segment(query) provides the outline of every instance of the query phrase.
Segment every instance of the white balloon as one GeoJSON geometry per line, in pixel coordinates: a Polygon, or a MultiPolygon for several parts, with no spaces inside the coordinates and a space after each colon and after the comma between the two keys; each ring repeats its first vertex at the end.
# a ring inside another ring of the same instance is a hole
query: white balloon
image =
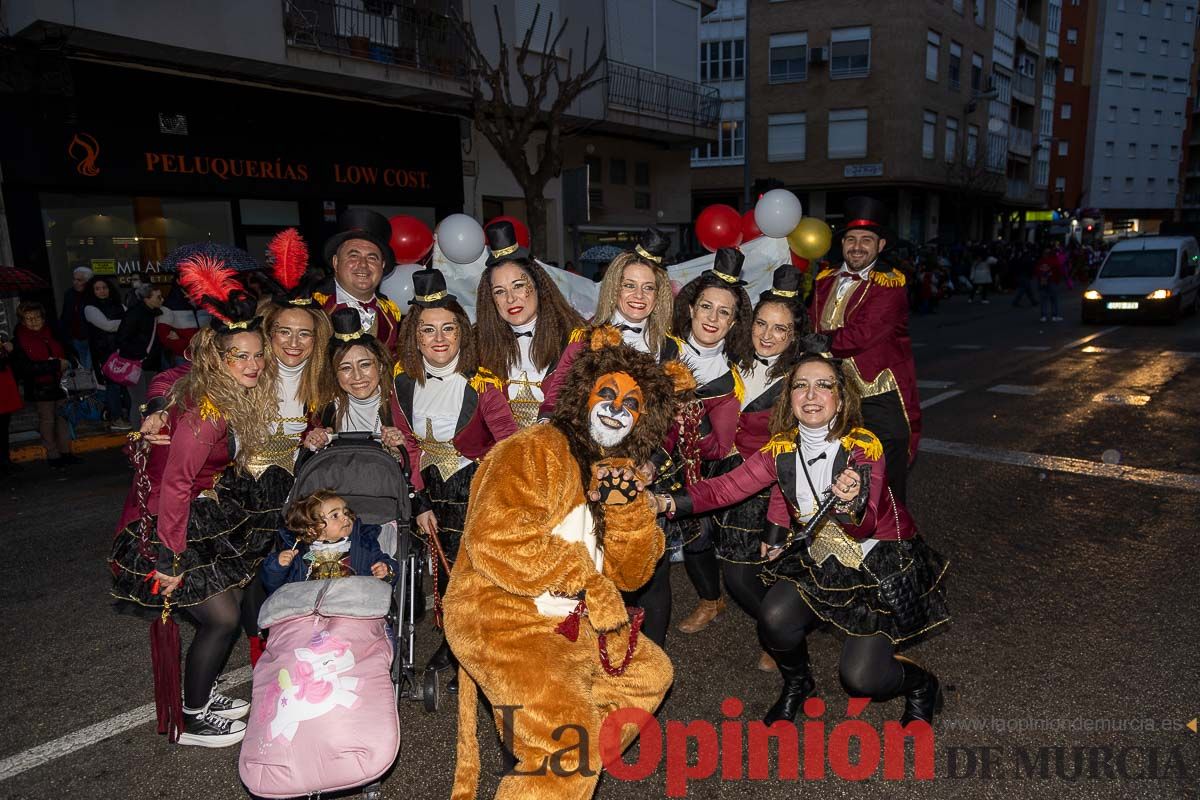
{"type": "Polygon", "coordinates": [[[758,201],[754,210],[755,222],[764,235],[771,238],[785,238],[798,224],[802,217],[802,206],[795,194],[785,189],[772,189],[764,194],[758,201]]]}
{"type": "Polygon", "coordinates": [[[408,302],[414,298],[413,274],[424,267],[418,264],[403,264],[396,266],[392,273],[381,281],[380,290],[384,295],[397,304],[403,312],[408,308],[408,302]]]}
{"type": "Polygon", "coordinates": [[[447,259],[458,264],[470,264],[477,260],[485,247],[485,236],[481,225],[473,218],[462,213],[449,215],[437,226],[435,237],[438,245],[447,259]]]}

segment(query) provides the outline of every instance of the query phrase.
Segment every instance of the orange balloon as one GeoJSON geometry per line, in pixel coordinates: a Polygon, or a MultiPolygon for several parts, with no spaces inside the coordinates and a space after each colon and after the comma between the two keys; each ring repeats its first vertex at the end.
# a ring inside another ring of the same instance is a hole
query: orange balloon
{"type": "Polygon", "coordinates": [[[832,243],[832,228],[822,220],[810,217],[804,217],[798,224],[786,237],[790,248],[798,257],[813,260],[819,259],[829,251],[832,243]]]}

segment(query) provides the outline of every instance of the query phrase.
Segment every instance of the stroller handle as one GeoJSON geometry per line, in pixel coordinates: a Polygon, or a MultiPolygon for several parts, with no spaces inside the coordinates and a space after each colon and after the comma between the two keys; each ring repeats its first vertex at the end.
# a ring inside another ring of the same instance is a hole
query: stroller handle
{"type": "Polygon", "coordinates": [[[347,432],[335,432],[328,435],[331,441],[340,439],[347,441],[373,441],[382,442],[382,436],[373,432],[363,431],[349,431],[347,432]]]}

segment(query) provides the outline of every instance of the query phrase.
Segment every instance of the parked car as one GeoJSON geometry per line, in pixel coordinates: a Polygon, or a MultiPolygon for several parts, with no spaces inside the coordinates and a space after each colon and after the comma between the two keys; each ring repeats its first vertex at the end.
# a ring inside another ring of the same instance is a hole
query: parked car
{"type": "Polygon", "coordinates": [[[1200,286],[1200,246],[1192,236],[1143,236],[1118,242],[1110,250],[1096,277],[1083,294],[1082,319],[1085,324],[1108,320],[1127,320],[1140,319],[1175,321],[1185,314],[1196,312],[1200,286]]]}

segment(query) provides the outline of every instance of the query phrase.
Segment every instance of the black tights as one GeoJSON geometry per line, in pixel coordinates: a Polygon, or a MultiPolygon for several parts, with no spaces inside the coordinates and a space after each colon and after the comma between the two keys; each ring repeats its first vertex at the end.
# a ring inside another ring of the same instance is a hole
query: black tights
{"type": "Polygon", "coordinates": [[[634,592],[622,592],[626,605],[641,607],[646,612],[642,633],[661,647],[665,647],[665,640],[670,621],[672,600],[671,591],[669,554],[665,552],[656,565],[653,575],[648,583],[634,592]]]}
{"type": "MultiPolygon", "coordinates": [[[[895,659],[895,646],[884,635],[847,636],[842,647],[839,665],[840,678],[845,691],[851,696],[883,699],[894,697],[899,691],[903,681],[903,669],[895,659]]],[[[810,610],[795,585],[780,579],[767,592],[761,607],[758,625],[760,638],[773,654],[781,654],[784,658],[803,644],[807,635],[821,624],[821,620],[810,610]]]]}
{"type": "Polygon", "coordinates": [[[201,709],[207,704],[211,690],[227,659],[231,647],[237,635],[242,613],[243,589],[232,588],[214,595],[201,603],[187,609],[197,626],[194,637],[186,657],[183,685],[184,691],[184,706],[190,709],[201,709]]]}
{"type": "Polygon", "coordinates": [[[712,533],[715,526],[715,521],[711,515],[695,521],[699,529],[694,539],[683,547],[685,570],[692,584],[701,600],[718,601],[721,595],[720,572],[714,547],[712,541],[712,533]]]}
{"type": "Polygon", "coordinates": [[[260,575],[256,575],[244,589],[241,605],[241,625],[248,638],[260,635],[258,624],[258,618],[260,610],[266,599],[266,591],[261,581],[260,575]]]}
{"type": "Polygon", "coordinates": [[[747,564],[728,562],[722,562],[722,573],[726,590],[735,600],[753,619],[757,620],[763,600],[769,588],[758,578],[763,566],[759,564],[747,564]]]}

